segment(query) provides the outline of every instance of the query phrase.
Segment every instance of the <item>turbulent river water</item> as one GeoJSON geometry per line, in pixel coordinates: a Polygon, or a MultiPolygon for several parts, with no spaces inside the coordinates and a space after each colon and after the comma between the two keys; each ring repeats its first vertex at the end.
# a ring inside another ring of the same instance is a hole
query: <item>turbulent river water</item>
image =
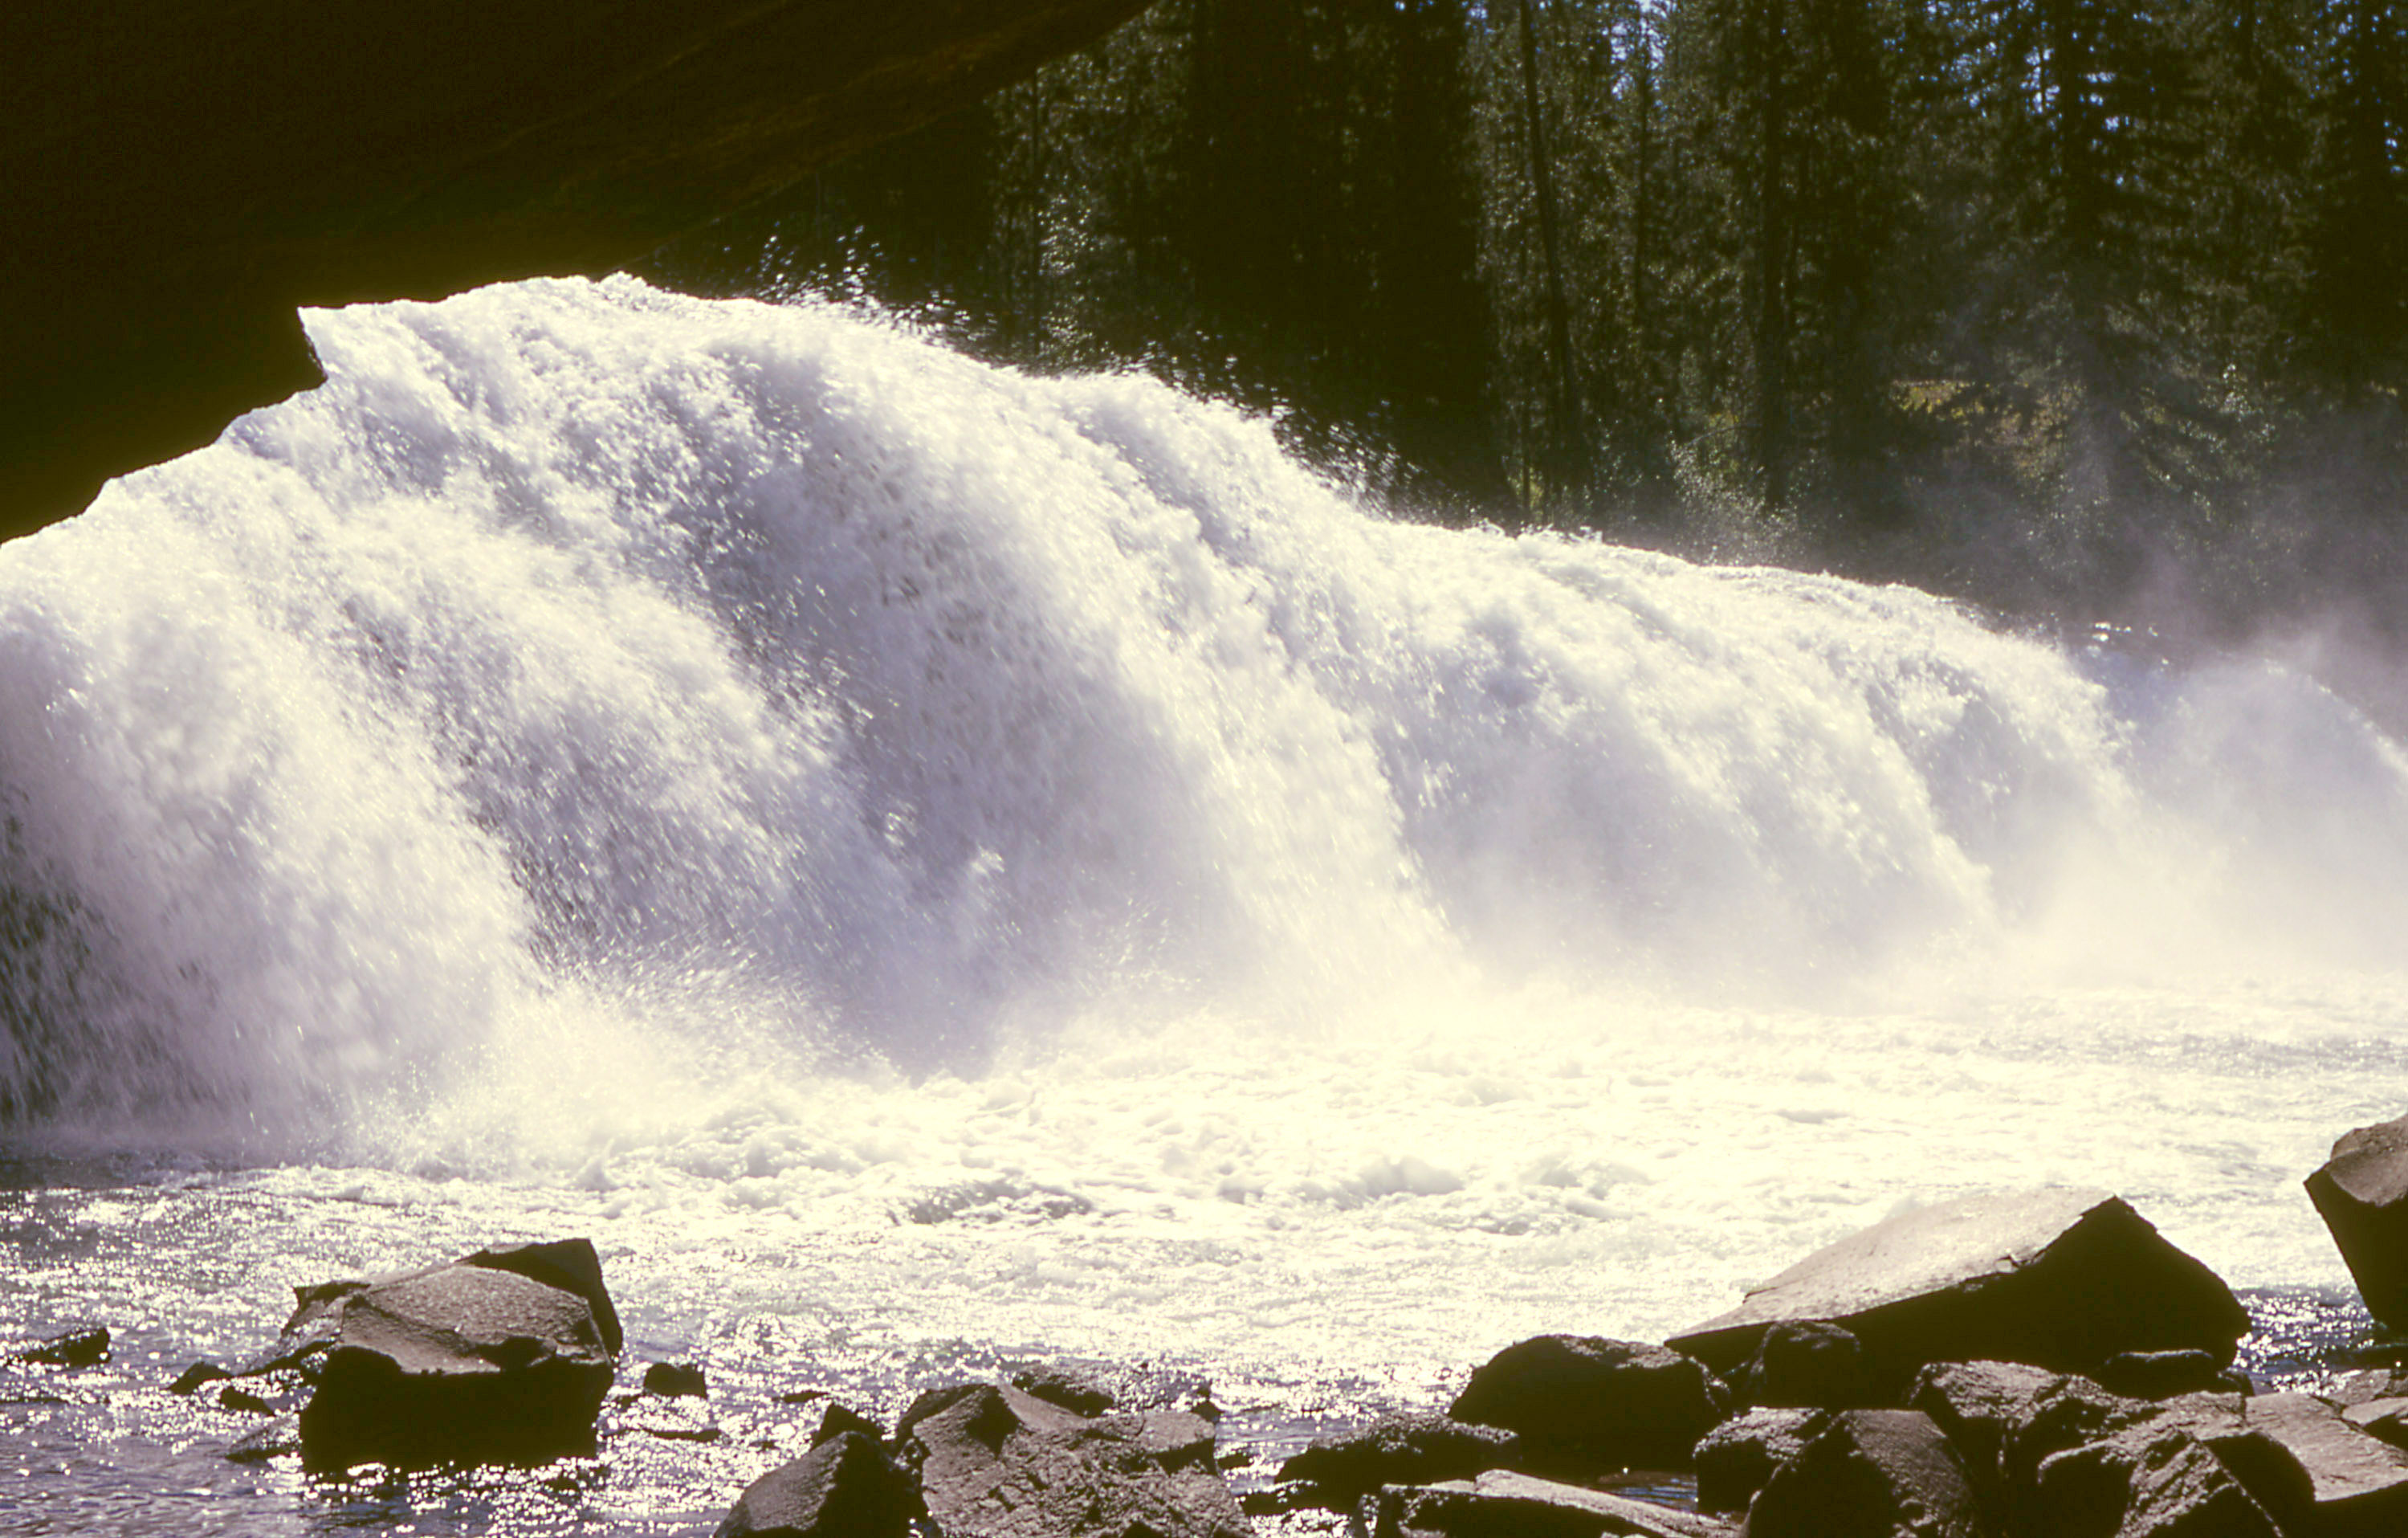
{"type": "Polygon", "coordinates": [[[1430,1403],[1497,1346],[1543,1329],[1657,1339],[1817,1245],[1906,1205],[2054,1182],[2111,1186],[2254,1299],[2275,1362],[2283,1317],[2341,1319],[2346,1276],[2298,1187],[2341,1129],[2408,1110],[2408,752],[2307,673],[2245,656],[2188,663],[2014,635],[1920,592],[1390,519],[1282,455],[1270,425],[1137,377],[1032,380],[836,306],[694,301],[621,280],[533,283],[305,317],[329,382],[236,423],[215,446],[112,483],[88,511],[0,553],[0,1328],[29,1335],[94,1317],[120,1330],[108,1368],[0,1385],[0,1531],[705,1531],[747,1478],[781,1458],[779,1392],[828,1386],[886,1415],[929,1382],[1066,1354],[1211,1379],[1238,1448],[1277,1449],[1364,1404],[1430,1403]],[[219,1457],[247,1422],[161,1389],[191,1357],[237,1357],[274,1331],[295,1284],[568,1232],[595,1237],[638,1355],[710,1363],[725,1437],[707,1445],[619,1438],[603,1459],[523,1476],[317,1481],[219,1457]]]}

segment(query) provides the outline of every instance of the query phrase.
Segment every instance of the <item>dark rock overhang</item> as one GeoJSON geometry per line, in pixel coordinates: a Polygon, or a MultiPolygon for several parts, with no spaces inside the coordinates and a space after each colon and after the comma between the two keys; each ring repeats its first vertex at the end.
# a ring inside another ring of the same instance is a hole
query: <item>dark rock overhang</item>
{"type": "Polygon", "coordinates": [[[18,20],[0,56],[0,176],[7,215],[0,250],[0,538],[78,511],[108,478],[207,443],[235,415],[318,382],[294,314],[298,307],[444,295],[487,282],[538,275],[599,274],[868,144],[973,101],[1139,10],[1140,0],[122,0],[110,6],[39,7],[18,20]]]}

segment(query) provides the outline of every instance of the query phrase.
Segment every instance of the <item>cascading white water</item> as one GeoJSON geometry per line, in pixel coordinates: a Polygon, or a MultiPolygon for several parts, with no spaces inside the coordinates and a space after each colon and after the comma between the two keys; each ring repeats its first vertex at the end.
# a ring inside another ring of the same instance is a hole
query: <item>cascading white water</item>
{"type": "MultiPolygon", "coordinates": [[[[1589,542],[1390,522],[1282,456],[1268,425],[1137,378],[1031,381],[835,307],[699,302],[623,281],[537,283],[306,317],[330,382],[236,424],[215,447],[114,483],[86,513],[0,553],[0,1334],[116,1320],[136,1393],[61,1425],[71,1451],[20,1458],[48,1489],[121,1493],[129,1467],[157,1470],[146,1531],[189,1532],[202,1487],[229,1531],[314,1531],[285,1483],[235,1475],[157,1364],[252,1351],[302,1285],[522,1238],[592,1235],[640,1355],[707,1358],[725,1413],[770,1417],[701,1453],[695,1489],[625,1462],[545,1499],[616,1528],[637,1508],[688,1531],[779,1456],[767,1429],[795,1373],[883,1411],[1001,1351],[1192,1364],[1227,1385],[1240,1443],[1294,1440],[1322,1410],[1440,1404],[1466,1365],[1541,1330],[1661,1339],[1812,1248],[1909,1203],[2044,1182],[2109,1186],[2241,1287],[2346,1286],[2298,1183],[2339,1130],[2408,1110],[2408,755],[2307,675],[2250,659],[2186,666],[2014,637],[1928,596],[1775,570],[1714,570],[1589,542]],[[37,1156],[136,1153],[66,1170],[37,1156]]],[[[2346,1321],[2335,1292],[2266,1308],[2346,1321]]],[[[473,1504],[421,1531],[497,1531],[473,1504]]]]}
{"type": "Polygon", "coordinates": [[[425,1098],[517,1033],[676,1023],[698,1061],[739,1021],[794,1073],[877,1053],[913,1071],[976,1067],[1002,1033],[1101,1013],[1133,1022],[1205,1011],[1303,1022],[1440,988],[1642,985],[1691,1000],[1857,999],[1887,982],[1993,972],[2149,980],[2232,955],[2387,966],[2408,927],[2408,756],[2313,683],[2259,665],[2185,675],[2015,640],[1924,595],[1770,570],[1712,570],[1589,542],[1412,526],[1371,515],[1279,453],[1268,426],[1134,377],[1033,381],[830,307],[697,302],[620,281],[538,283],[307,317],[330,382],[237,423],[217,446],[114,483],[90,511],[0,556],[0,1108],[21,1128],[319,1143],[369,1103],[425,1098]]]}

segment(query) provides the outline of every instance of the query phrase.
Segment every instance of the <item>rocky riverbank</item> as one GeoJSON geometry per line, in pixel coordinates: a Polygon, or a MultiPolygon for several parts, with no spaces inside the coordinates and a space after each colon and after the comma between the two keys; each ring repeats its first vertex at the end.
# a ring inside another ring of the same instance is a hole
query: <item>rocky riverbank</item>
{"type": "MultiPolygon", "coordinates": [[[[459,1478],[495,1465],[572,1479],[599,1456],[690,1457],[724,1479],[727,1444],[779,1457],[741,1489],[724,1486],[709,1517],[720,1532],[1159,1534],[1263,1532],[1776,1534],[2368,1533],[2408,1530],[2408,1374],[2325,1353],[2322,1373],[2276,1373],[2268,1325],[2128,1205],[2102,1192],[2048,1190],[1918,1208],[1828,1247],[1752,1292],[1740,1307],[1656,1344],[1561,1335],[1522,1341],[1473,1372],[1446,1410],[1325,1406],[1321,1435],[1301,1447],[1234,1427],[1201,1376],[1075,1361],[1031,1366],[924,1390],[885,1421],[838,1386],[776,1393],[767,1411],[714,1384],[711,1364],[632,1359],[594,1246],[579,1240],[480,1251],[421,1270],[306,1286],[276,1339],[232,1366],[201,1361],[147,1393],[182,1397],[214,1423],[243,1427],[220,1456],[321,1482],[459,1478]]],[[[2351,1193],[2350,1260],[2370,1294],[2386,1286],[2386,1159],[2406,1141],[2375,1128],[2346,1138],[2314,1186],[2329,1214],[2336,1186],[2351,1193]]],[[[64,1388],[106,1359],[107,1333],[89,1328],[21,1347],[7,1372],[11,1389],[64,1388]]],[[[707,1531],[695,1520],[623,1531],[707,1531]]]]}

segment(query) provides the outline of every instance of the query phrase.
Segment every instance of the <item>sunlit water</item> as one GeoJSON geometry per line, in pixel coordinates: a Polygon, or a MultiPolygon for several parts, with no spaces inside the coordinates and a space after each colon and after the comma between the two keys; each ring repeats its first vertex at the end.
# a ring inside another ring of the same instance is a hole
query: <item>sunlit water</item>
{"type": "Polygon", "coordinates": [[[0,1383],[1,1470],[29,1476],[0,1531],[706,1531],[745,1479],[791,1452],[777,1393],[824,1386],[890,1416],[916,1387],[1065,1354],[1210,1376],[1235,1445],[1263,1457],[1367,1404],[1433,1402],[1488,1352],[1542,1329],[1660,1338],[1811,1248],[1909,1203],[2042,1182],[2108,1186],[2277,1315],[2347,1286],[2298,1184],[2341,1129],[2408,1110],[2408,755],[2314,679],[2249,658],[2175,668],[2127,647],[2068,654],[1912,591],[1386,520],[1281,455],[1269,426],[1137,378],[1031,381],[833,307],[694,302],[619,281],[538,283],[307,317],[330,383],[237,423],[215,447],[112,484],[83,516],[0,551],[0,945],[1,1327],[37,1333],[93,1316],[122,1331],[109,1369],[0,1383]],[[159,1390],[194,1356],[239,1357],[274,1330],[295,1283],[569,1232],[595,1238],[638,1357],[699,1357],[715,1371],[721,1444],[614,1437],[601,1460],[510,1479],[326,1483],[219,1458],[248,1420],[159,1390]]]}

